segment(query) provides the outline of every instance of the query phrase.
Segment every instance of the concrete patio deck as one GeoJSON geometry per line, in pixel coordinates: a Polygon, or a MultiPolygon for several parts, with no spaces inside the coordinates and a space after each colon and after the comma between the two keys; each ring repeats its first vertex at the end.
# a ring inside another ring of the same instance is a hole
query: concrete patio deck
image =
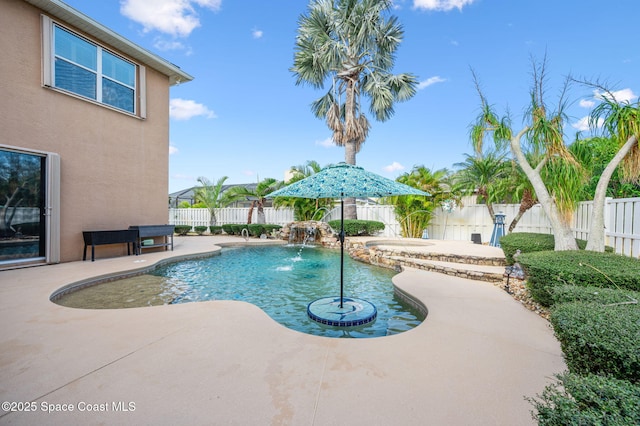
{"type": "MultiPolygon", "coordinates": [[[[523,307],[502,290],[489,284],[409,268],[394,277],[394,284],[423,302],[430,312],[424,323],[410,331],[393,336],[367,339],[334,339],[298,333],[279,325],[258,308],[245,302],[218,301],[115,310],[88,310],[65,308],[49,301],[52,292],[70,283],[151,265],[165,258],[212,251],[218,243],[245,241],[236,237],[176,237],[174,251],[29,268],[0,272],[0,401],[14,402],[21,412],[0,411],[0,424],[33,425],[153,424],[158,425],[523,425],[534,424],[530,413],[532,406],[523,398],[538,395],[555,374],[566,370],[560,346],[548,322],[523,307]]],[[[468,254],[496,249],[467,243],[430,241],[442,251],[458,250],[468,254]]]]}

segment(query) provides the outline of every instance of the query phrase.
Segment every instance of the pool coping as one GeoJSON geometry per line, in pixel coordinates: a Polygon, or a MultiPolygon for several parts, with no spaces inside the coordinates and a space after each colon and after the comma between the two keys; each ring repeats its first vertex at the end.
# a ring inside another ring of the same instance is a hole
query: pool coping
{"type": "MultiPolygon", "coordinates": [[[[257,307],[244,302],[219,301],[114,310],[88,310],[64,308],[49,301],[50,295],[63,284],[124,270],[144,268],[125,257],[4,271],[0,272],[0,319],[5,326],[0,334],[0,396],[3,401],[34,402],[36,412],[0,412],[0,424],[149,424],[334,424],[337,418],[349,418],[352,424],[533,424],[530,405],[522,397],[539,394],[554,375],[566,369],[560,348],[548,323],[493,285],[409,268],[393,277],[394,286],[423,302],[430,312],[425,322],[414,329],[394,336],[364,339],[339,339],[307,335],[280,326],[257,307]],[[41,409],[55,403],[74,405],[76,411],[48,413],[41,409]],[[109,411],[78,411],[80,402],[109,405],[109,411]],[[123,412],[117,402],[133,402],[136,410],[123,412]]],[[[235,238],[199,237],[176,238],[175,252],[146,253],[139,258],[149,264],[171,257],[211,251],[213,244],[244,241],[235,238]]],[[[454,245],[456,250],[465,250],[465,245],[454,245]]],[[[434,243],[447,249],[448,242],[434,243]]]]}

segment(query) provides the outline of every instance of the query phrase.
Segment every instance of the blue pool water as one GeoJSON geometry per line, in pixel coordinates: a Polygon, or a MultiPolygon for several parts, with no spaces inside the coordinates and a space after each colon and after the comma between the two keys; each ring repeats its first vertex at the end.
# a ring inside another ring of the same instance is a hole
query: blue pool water
{"type": "MultiPolygon", "coordinates": [[[[378,313],[377,319],[372,323],[357,327],[333,327],[320,324],[307,317],[307,304],[319,298],[339,295],[339,280],[340,260],[338,251],[309,247],[272,246],[268,247],[243,247],[223,249],[220,256],[184,261],[163,266],[149,272],[149,276],[132,277],[122,281],[129,282],[129,291],[111,291],[118,282],[101,284],[72,293],[56,302],[67,306],[92,307],[98,306],[77,306],[80,302],[65,303],[65,298],[87,292],[104,290],[103,294],[89,295],[82,300],[92,299],[106,304],[107,298],[120,297],[125,306],[144,306],[148,304],[171,303],[184,303],[211,300],[240,300],[254,304],[262,309],[273,319],[289,328],[310,334],[333,337],[374,337],[395,334],[414,328],[424,320],[424,316],[395,295],[391,281],[394,272],[386,269],[363,264],[345,256],[344,296],[368,300],[376,306],[378,313]],[[153,288],[154,294],[148,294],[148,288],[153,288]],[[141,296],[143,300],[133,300],[141,296]],[[146,281],[152,285],[142,283],[146,281]]],[[[111,299],[109,307],[114,307],[111,299]]]]}

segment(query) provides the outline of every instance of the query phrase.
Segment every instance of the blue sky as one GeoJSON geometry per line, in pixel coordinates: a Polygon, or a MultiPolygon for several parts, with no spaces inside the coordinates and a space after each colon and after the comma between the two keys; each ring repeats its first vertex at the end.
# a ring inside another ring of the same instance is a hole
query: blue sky
{"type": "MultiPolygon", "coordinates": [[[[396,105],[394,118],[381,124],[370,117],[372,129],[356,160],[359,166],[393,179],[420,164],[432,169],[452,168],[471,151],[468,133],[480,106],[470,69],[475,69],[487,100],[501,112],[510,111],[516,128],[521,125],[531,86],[531,58],[542,60],[546,51],[548,79],[547,89],[549,106],[555,106],[566,75],[606,82],[620,100],[636,100],[640,90],[640,53],[635,17],[640,16],[639,0],[397,0],[393,11],[406,31],[398,53],[394,72],[414,73],[422,84],[414,99],[396,105]]],[[[132,41],[181,67],[196,79],[171,88],[170,159],[169,192],[194,186],[199,175],[214,180],[228,175],[227,183],[250,183],[269,177],[283,180],[286,169],[314,160],[323,165],[344,161],[344,149],[332,145],[326,124],[311,114],[309,104],[325,92],[297,85],[291,71],[298,18],[307,10],[307,0],[68,0],[64,2],[132,41]]],[[[566,127],[567,140],[571,142],[598,98],[588,86],[572,85],[568,94],[570,123],[566,127]]]]}

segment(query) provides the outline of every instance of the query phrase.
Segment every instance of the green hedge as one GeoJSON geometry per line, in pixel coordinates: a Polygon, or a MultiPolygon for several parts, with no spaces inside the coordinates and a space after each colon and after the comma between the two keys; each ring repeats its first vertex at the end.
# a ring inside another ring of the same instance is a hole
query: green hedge
{"type": "Polygon", "coordinates": [[[569,373],[565,373],[556,377],[559,379],[557,383],[547,386],[538,399],[530,399],[537,411],[533,416],[539,425],[552,426],[579,425],[594,425],[627,426],[640,424],[640,386],[621,380],[593,375],[581,376],[569,373]]]}
{"type": "MultiPolygon", "coordinates": [[[[500,245],[504,253],[508,265],[512,265],[514,262],[513,256],[519,248],[522,253],[528,253],[542,251],[553,251],[555,244],[554,236],[550,234],[530,233],[511,233],[500,238],[500,245]]],[[[587,244],[587,240],[575,239],[579,249],[584,250],[587,244]]],[[[614,251],[612,247],[606,246],[605,251],[610,252],[614,251]]]]}
{"type": "Polygon", "coordinates": [[[282,225],[270,224],[225,224],[220,227],[226,234],[231,235],[236,235],[240,236],[242,233],[242,229],[247,229],[250,236],[259,237],[263,234],[270,234],[274,230],[282,228],[282,225]]]}
{"type": "Polygon", "coordinates": [[[562,285],[553,288],[551,294],[554,305],[556,304],[574,302],[593,302],[601,304],[608,304],[626,302],[633,300],[640,300],[640,292],[636,292],[629,290],[623,290],[595,287],[590,286],[582,287],[571,285],[562,285]]]}
{"type": "Polygon", "coordinates": [[[242,230],[248,228],[248,225],[246,224],[231,224],[231,228],[233,233],[233,235],[242,235],[242,230]]]}
{"type": "Polygon", "coordinates": [[[552,289],[557,286],[564,285],[607,287],[640,291],[640,260],[611,253],[602,253],[587,251],[542,251],[544,252],[524,253],[518,259],[524,270],[527,277],[527,283],[531,296],[539,303],[545,306],[549,306],[553,303],[552,294],[552,289]]]}
{"type": "MultiPolygon", "coordinates": [[[[385,229],[384,223],[378,221],[356,220],[346,219],[348,220],[344,220],[344,228],[346,236],[370,236],[385,229]]],[[[340,220],[332,220],[327,223],[338,233],[341,228],[340,220]]]]}
{"type": "Polygon", "coordinates": [[[255,237],[260,237],[264,232],[265,234],[265,229],[263,224],[249,224],[247,226],[250,236],[255,237]]]}
{"type": "Polygon", "coordinates": [[[202,235],[203,234],[207,231],[208,227],[209,226],[196,226],[195,225],[194,230],[198,235],[202,235]]]}
{"type": "Polygon", "coordinates": [[[210,231],[212,235],[218,235],[222,233],[223,229],[223,227],[221,226],[210,226],[210,231]]]}
{"type": "Polygon", "coordinates": [[[640,384],[640,305],[634,304],[605,305],[598,303],[572,302],[556,305],[552,310],[550,319],[557,337],[561,344],[569,370],[573,373],[584,374],[592,373],[606,375],[640,384]]]}
{"type": "Polygon", "coordinates": [[[281,225],[273,224],[266,224],[264,225],[263,225],[265,232],[265,233],[270,234],[274,231],[276,231],[282,228],[282,226],[281,225]]]}
{"type": "Polygon", "coordinates": [[[179,235],[185,235],[191,230],[191,226],[187,225],[176,225],[173,231],[179,235]]]}

